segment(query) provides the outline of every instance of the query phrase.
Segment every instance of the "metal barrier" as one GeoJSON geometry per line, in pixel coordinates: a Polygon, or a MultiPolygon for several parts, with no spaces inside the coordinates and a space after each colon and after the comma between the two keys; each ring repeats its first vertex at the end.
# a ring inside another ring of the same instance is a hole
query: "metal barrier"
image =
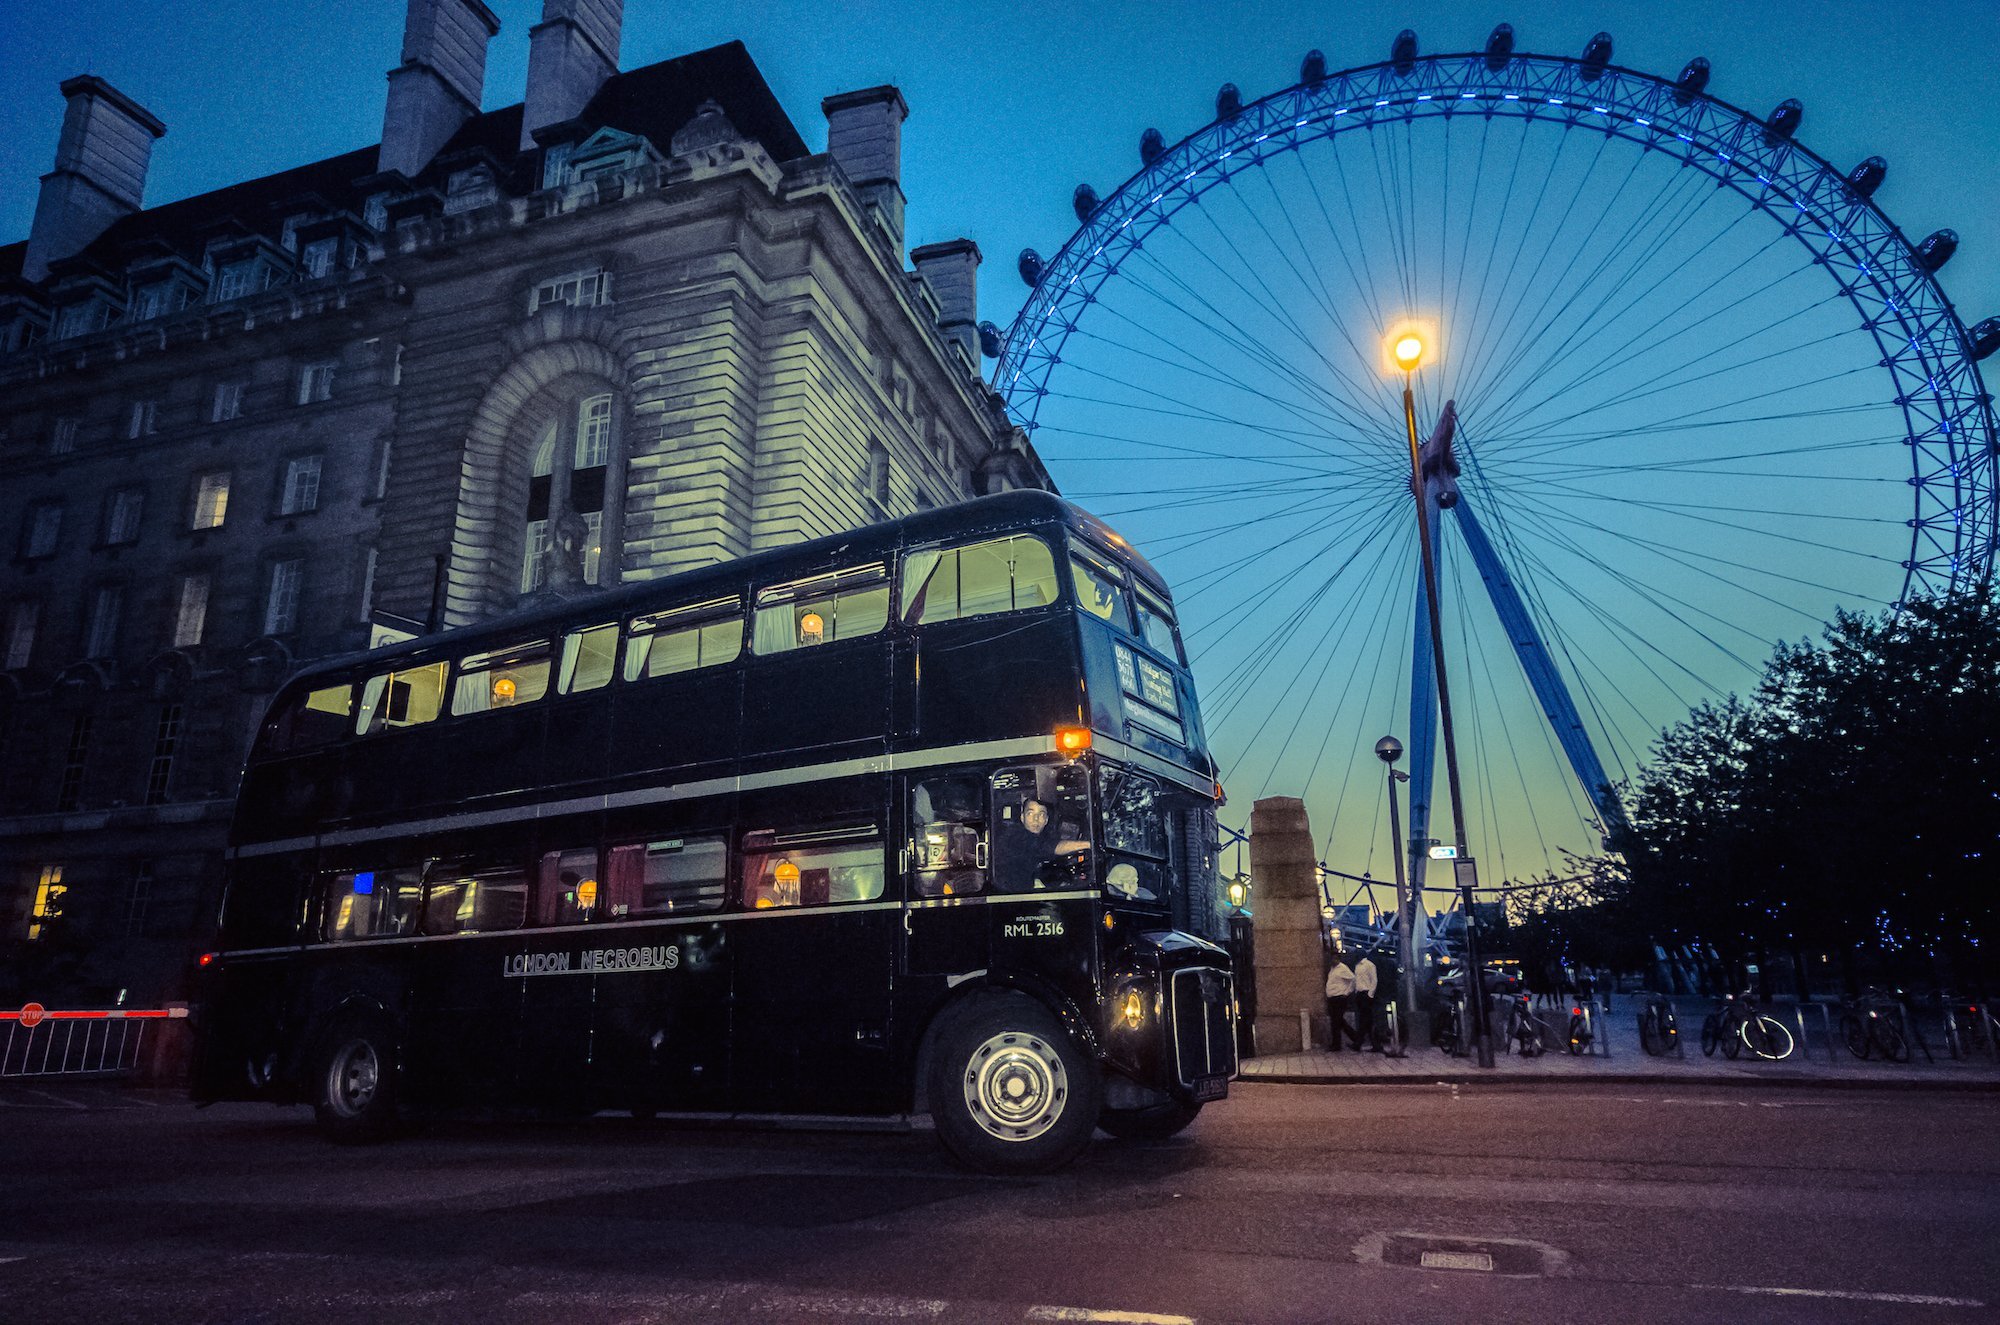
{"type": "Polygon", "coordinates": [[[49,1010],[32,1002],[17,1011],[0,1011],[0,1023],[6,1026],[5,1042],[0,1047],[0,1079],[63,1076],[107,1076],[131,1072],[139,1063],[149,1022],[186,1018],[186,1007],[136,1010],[49,1010]]]}

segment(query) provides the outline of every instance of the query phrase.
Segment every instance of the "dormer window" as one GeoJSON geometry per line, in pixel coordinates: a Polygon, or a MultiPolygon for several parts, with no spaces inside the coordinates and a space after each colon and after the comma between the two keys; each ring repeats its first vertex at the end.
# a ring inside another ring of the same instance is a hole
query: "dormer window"
{"type": "Polygon", "coordinates": [[[497,189],[489,172],[484,167],[453,172],[448,178],[444,211],[448,216],[491,204],[497,197],[497,189]]]}
{"type": "Polygon", "coordinates": [[[97,299],[88,299],[66,305],[60,310],[56,324],[56,339],[63,339],[90,334],[103,329],[107,322],[109,309],[104,301],[97,299]]]}
{"type": "Polygon", "coordinates": [[[286,218],[282,224],[280,240],[280,244],[286,251],[296,253],[299,248],[297,233],[299,227],[309,222],[313,218],[308,214],[296,214],[286,218]]]}
{"type": "Polygon", "coordinates": [[[305,278],[309,280],[323,279],[333,270],[339,245],[339,239],[329,238],[315,241],[305,246],[302,256],[302,267],[305,278]]]}
{"type": "Polygon", "coordinates": [[[541,186],[546,189],[556,187],[567,182],[569,165],[577,144],[568,142],[550,144],[544,152],[541,186]]]}
{"type": "Polygon", "coordinates": [[[364,206],[363,219],[364,224],[373,231],[380,232],[386,229],[389,199],[387,194],[377,194],[368,198],[364,206]]]}
{"type": "Polygon", "coordinates": [[[618,174],[650,162],[660,162],[664,158],[644,137],[604,127],[570,151],[566,174],[567,181],[588,181],[618,174]]]}
{"type": "Polygon", "coordinates": [[[548,305],[563,304],[578,307],[594,307],[609,302],[610,277],[608,272],[600,268],[568,273],[537,285],[531,294],[530,309],[531,314],[548,305]]]}

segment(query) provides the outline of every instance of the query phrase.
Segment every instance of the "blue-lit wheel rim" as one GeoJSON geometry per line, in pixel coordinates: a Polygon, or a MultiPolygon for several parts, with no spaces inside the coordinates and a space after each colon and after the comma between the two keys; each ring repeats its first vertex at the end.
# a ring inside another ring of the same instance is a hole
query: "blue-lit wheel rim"
{"type": "MultiPolygon", "coordinates": [[[[1029,299],[1007,332],[994,379],[1014,419],[1030,432],[1066,491],[1148,546],[1146,534],[1066,466],[1065,409],[1077,399],[1079,347],[1108,322],[1105,306],[1138,269],[1157,286],[1163,278],[1151,254],[1179,228],[1217,224],[1202,211],[1225,191],[1310,150],[1337,153],[1348,142],[1385,142],[1441,130],[1449,159],[1452,128],[1516,124],[1524,138],[1548,130],[1671,166],[1741,200],[1800,269],[1818,268],[1819,291],[1837,311],[1811,310],[1815,337],[1840,318],[1843,353],[1864,342],[1872,346],[1866,392],[1898,424],[1903,494],[1877,501],[1902,550],[1865,595],[1839,604],[1865,610],[1983,579],[1990,571],[1996,534],[1994,414],[1961,320],[1916,249],[1876,203],[1849,185],[1843,172],[1759,118],[1707,95],[1681,93],[1673,82],[1615,66],[1594,70],[1572,58],[1514,54],[1499,65],[1477,52],[1353,68],[1271,94],[1211,123],[1161,153],[1101,202],[1039,274],[1029,299]]],[[[1449,389],[1419,373],[1426,427],[1449,389]]],[[[1209,559],[1228,556],[1226,535],[1206,539],[1209,559]]],[[[1282,779],[1238,790],[1298,793],[1282,779]]],[[[1817,633],[1807,622],[1786,622],[1784,639],[1817,633]]],[[[1385,333],[1384,319],[1356,319],[1368,336],[1385,333]]],[[[1218,743],[1225,762],[1242,757],[1225,733],[1218,743]]],[[[1400,188],[1395,163],[1372,183],[1400,188]]],[[[1647,713],[1655,731],[1684,712],[1647,713]]],[[[1631,776],[1636,759],[1618,758],[1612,776],[1631,776]]],[[[1171,580],[1182,574],[1169,555],[1158,559],[1171,580]]],[[[1114,396],[1100,367],[1091,389],[1114,396]]],[[[1468,492],[1480,479],[1475,439],[1468,492]]],[[[1401,719],[1377,715],[1385,730],[1402,730],[1401,719]]],[[[1338,760],[1346,733],[1328,734],[1338,760]]],[[[1393,488],[1395,456],[1384,461],[1393,488]]]]}

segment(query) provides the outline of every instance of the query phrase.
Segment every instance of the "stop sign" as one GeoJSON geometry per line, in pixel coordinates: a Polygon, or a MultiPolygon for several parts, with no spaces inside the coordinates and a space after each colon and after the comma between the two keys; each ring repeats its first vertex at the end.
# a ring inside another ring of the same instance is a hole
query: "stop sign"
{"type": "Polygon", "coordinates": [[[46,1014],[44,1007],[38,1003],[31,1003],[24,1004],[18,1016],[22,1027],[33,1027],[43,1020],[46,1014]]]}

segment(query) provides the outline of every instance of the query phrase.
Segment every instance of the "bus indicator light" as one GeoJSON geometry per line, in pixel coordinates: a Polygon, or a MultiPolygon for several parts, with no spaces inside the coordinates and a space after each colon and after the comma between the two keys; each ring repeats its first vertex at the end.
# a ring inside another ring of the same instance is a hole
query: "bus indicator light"
{"type": "Polygon", "coordinates": [[[1056,729],[1055,740],[1057,750],[1065,754],[1076,755],[1087,751],[1091,748],[1092,734],[1088,728],[1064,726],[1056,729]]]}

